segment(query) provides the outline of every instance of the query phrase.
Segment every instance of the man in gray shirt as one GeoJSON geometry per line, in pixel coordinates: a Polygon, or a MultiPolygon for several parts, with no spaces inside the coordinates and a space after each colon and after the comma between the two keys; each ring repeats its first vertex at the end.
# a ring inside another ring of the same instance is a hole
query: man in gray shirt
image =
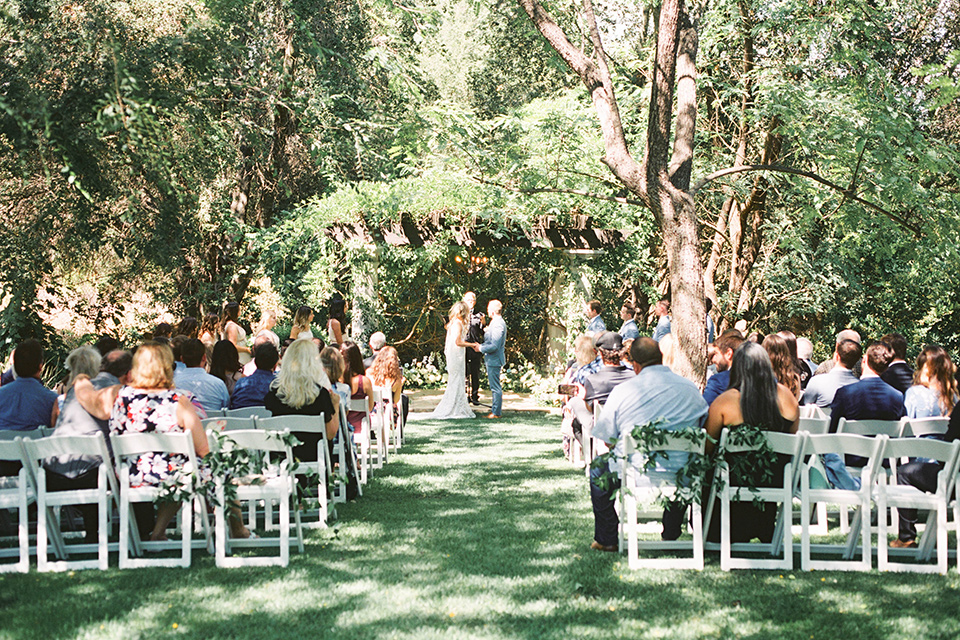
{"type": "Polygon", "coordinates": [[[843,340],[837,345],[834,356],[834,366],[826,373],[821,373],[810,378],[802,397],[802,405],[815,405],[819,407],[830,407],[832,403],[837,390],[844,386],[858,382],[860,380],[852,370],[861,357],[861,347],[859,343],[853,340],[843,340]]]}

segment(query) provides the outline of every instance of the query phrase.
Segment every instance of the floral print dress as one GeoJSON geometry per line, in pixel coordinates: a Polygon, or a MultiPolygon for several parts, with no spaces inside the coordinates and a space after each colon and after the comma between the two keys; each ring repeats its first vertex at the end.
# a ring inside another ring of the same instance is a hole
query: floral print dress
{"type": "MultiPolygon", "coordinates": [[[[177,421],[177,408],[181,392],[172,389],[150,391],[123,386],[120,391],[113,407],[109,424],[111,433],[119,435],[134,433],[175,433],[184,431],[177,421]]],[[[136,487],[146,485],[155,486],[163,483],[187,463],[187,458],[181,455],[158,453],[144,453],[131,463],[130,472],[130,485],[136,487]]]]}

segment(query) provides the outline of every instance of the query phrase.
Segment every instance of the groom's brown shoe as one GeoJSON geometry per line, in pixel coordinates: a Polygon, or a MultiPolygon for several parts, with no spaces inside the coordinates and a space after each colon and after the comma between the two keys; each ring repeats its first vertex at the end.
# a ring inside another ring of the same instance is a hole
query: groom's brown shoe
{"type": "Polygon", "coordinates": [[[502,417],[501,416],[491,413],[486,416],[487,419],[499,419],[502,417]]]}
{"type": "Polygon", "coordinates": [[[607,552],[619,552],[618,545],[603,545],[598,542],[594,540],[590,546],[591,549],[596,550],[607,552]]]}

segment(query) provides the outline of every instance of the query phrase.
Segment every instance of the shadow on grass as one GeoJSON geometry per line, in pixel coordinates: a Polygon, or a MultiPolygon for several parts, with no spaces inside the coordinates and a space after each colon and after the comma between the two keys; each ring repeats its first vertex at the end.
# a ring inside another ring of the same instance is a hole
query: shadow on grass
{"type": "Polygon", "coordinates": [[[499,421],[438,421],[413,423],[404,449],[373,479],[358,503],[339,506],[341,523],[327,530],[309,532],[306,554],[292,557],[290,568],[217,570],[209,557],[197,557],[191,570],[86,571],[78,574],[7,576],[0,579],[0,609],[4,610],[1,638],[146,637],[235,638],[398,637],[566,638],[577,637],[828,637],[887,638],[892,630],[908,637],[956,637],[960,632],[954,613],[960,604],[956,578],[906,575],[753,572],[721,573],[713,559],[705,572],[629,572],[622,557],[588,550],[593,528],[586,479],[561,458],[554,419],[527,415],[499,421]]]}

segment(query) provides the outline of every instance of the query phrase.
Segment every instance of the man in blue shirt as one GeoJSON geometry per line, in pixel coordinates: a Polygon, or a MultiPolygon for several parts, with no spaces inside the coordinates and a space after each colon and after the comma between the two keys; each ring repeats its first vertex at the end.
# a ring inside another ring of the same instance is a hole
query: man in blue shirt
{"type": "Polygon", "coordinates": [[[623,341],[640,338],[639,330],[635,320],[635,308],[630,302],[626,302],[621,306],[620,316],[623,321],[619,333],[623,341]]]}
{"type": "Polygon", "coordinates": [[[221,410],[229,406],[230,397],[224,381],[206,372],[204,367],[206,360],[206,348],[200,340],[193,338],[185,341],[181,346],[181,360],[187,368],[174,372],[174,384],[176,388],[190,392],[206,412],[221,410]]]}
{"type": "Polygon", "coordinates": [[[664,297],[656,304],[655,312],[659,319],[653,334],[653,339],[659,343],[666,335],[671,333],[671,320],[669,314],[669,308],[670,304],[668,299],[664,297]]]}
{"type": "Polygon", "coordinates": [[[276,377],[274,370],[279,359],[279,354],[276,347],[269,340],[254,346],[254,361],[257,367],[254,373],[247,377],[239,379],[236,383],[230,401],[230,409],[235,409],[254,406],[263,406],[265,397],[272,383],[276,377]]]}
{"type": "Polygon", "coordinates": [[[605,322],[600,315],[602,311],[602,304],[597,300],[592,300],[587,303],[585,308],[588,319],[588,323],[585,332],[588,335],[594,336],[606,330],[605,322]]]}
{"type": "Polygon", "coordinates": [[[38,340],[28,339],[17,346],[13,357],[16,379],[0,388],[0,430],[27,430],[42,426],[53,426],[53,409],[57,401],[57,394],[43,385],[40,378],[43,367],[43,349],[38,340]]]}
{"type": "MultiPolygon", "coordinates": [[[[595,520],[595,533],[591,548],[606,551],[617,551],[619,522],[614,506],[613,493],[620,485],[618,458],[623,458],[623,444],[621,436],[637,426],[663,419],[662,428],[666,430],[702,429],[709,408],[696,385],[662,365],[662,356],[658,344],[650,338],[642,337],[632,343],[630,353],[637,375],[632,379],[621,383],[612,390],[594,428],[593,436],[607,442],[616,439],[614,462],[609,469],[615,476],[611,488],[601,489],[597,484],[597,479],[609,470],[600,468],[591,469],[591,497],[595,520]]],[[[686,463],[686,456],[672,455],[669,460],[661,460],[655,469],[645,474],[654,481],[658,478],[675,480],[677,470],[686,463]]],[[[679,537],[685,509],[670,508],[664,511],[662,538],[672,540],[679,537]]],[[[632,463],[640,469],[642,461],[636,456],[632,463]]]]}

